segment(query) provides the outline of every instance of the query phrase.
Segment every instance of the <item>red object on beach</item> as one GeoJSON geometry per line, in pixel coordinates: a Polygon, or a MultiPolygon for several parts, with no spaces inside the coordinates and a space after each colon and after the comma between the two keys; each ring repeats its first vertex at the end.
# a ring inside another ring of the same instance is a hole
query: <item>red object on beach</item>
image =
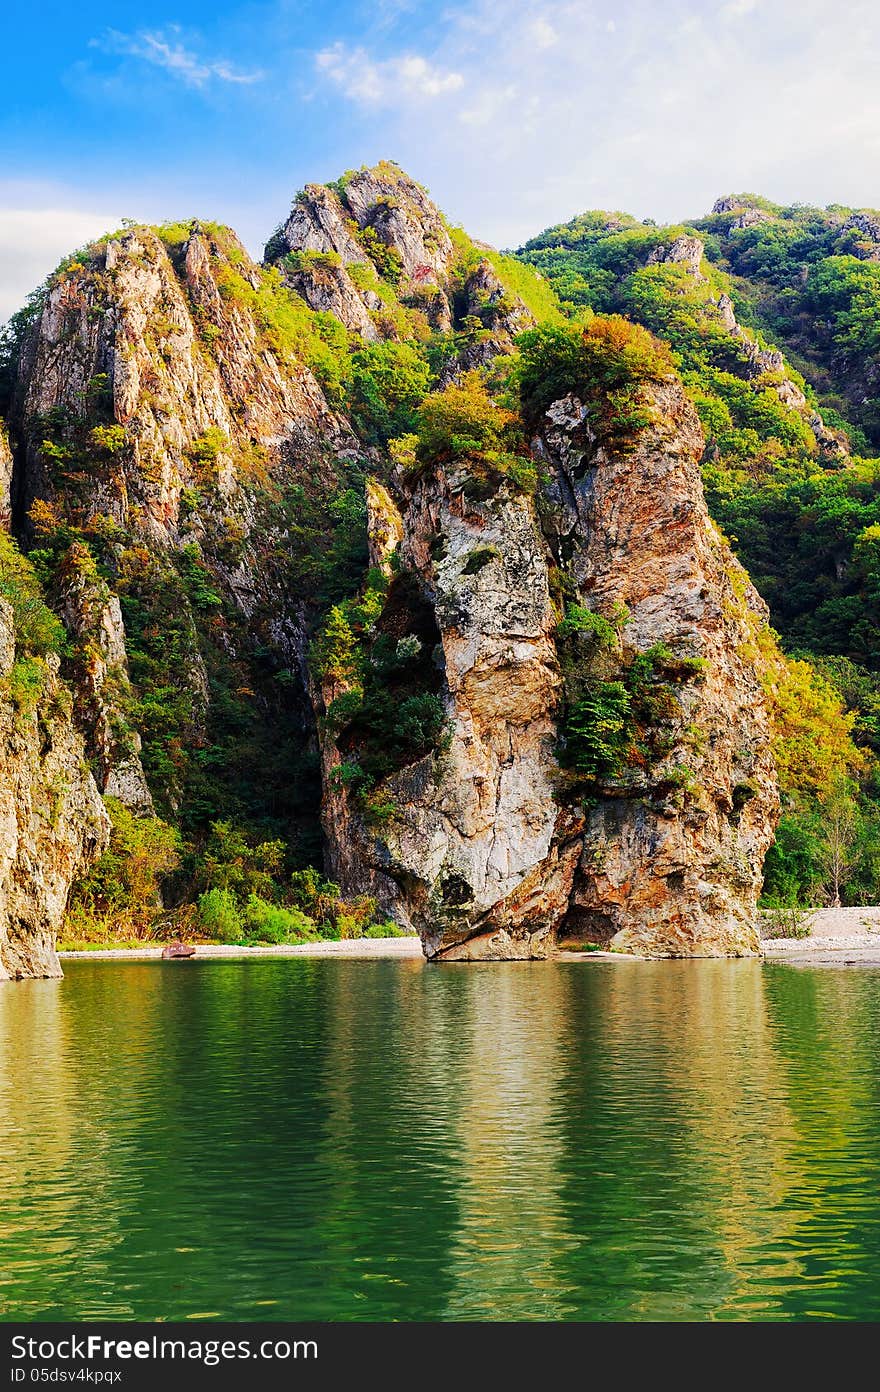
{"type": "Polygon", "coordinates": [[[185,959],[193,957],[196,952],[195,947],[178,940],[165,946],[161,955],[163,959],[185,959]]]}

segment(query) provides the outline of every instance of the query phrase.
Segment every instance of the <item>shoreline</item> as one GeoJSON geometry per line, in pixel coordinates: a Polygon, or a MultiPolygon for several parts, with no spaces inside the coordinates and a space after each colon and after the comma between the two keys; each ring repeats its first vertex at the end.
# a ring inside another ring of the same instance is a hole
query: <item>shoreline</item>
{"type": "MultiPolygon", "coordinates": [[[[812,931],[806,938],[770,938],[762,940],[762,961],[795,965],[880,967],[880,906],[817,910],[808,914],[812,931]]],[[[196,959],[237,959],[291,957],[369,959],[425,960],[418,936],[407,936],[378,939],[348,939],[296,945],[239,946],[208,943],[196,945],[196,959]]],[[[59,950],[59,960],[92,960],[139,961],[162,960],[163,944],[129,947],[59,950]]],[[[591,952],[563,950],[549,960],[568,962],[609,962],[672,960],[726,960],[721,958],[678,958],[642,959],[632,954],[599,950],[591,952]]]]}
{"type": "MultiPolygon", "coordinates": [[[[239,946],[209,943],[195,945],[195,957],[181,960],[223,959],[277,957],[399,958],[404,959],[423,958],[420,938],[406,936],[377,939],[343,939],[296,945],[239,946]]],[[[60,950],[57,955],[61,961],[74,960],[162,960],[163,943],[157,946],[60,950]]]]}
{"type": "Polygon", "coordinates": [[[801,966],[851,966],[880,967],[880,906],[856,906],[815,910],[805,914],[811,929],[808,937],[767,939],[762,942],[765,961],[786,963],[801,966]]]}

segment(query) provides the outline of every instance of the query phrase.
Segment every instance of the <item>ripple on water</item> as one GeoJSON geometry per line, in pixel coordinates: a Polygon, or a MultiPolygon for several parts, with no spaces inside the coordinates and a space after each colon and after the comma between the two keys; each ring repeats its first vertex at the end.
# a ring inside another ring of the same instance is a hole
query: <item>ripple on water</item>
{"type": "Polygon", "coordinates": [[[0,987],[0,1187],[0,1314],[6,1318],[461,1319],[880,1318],[880,1133],[877,1103],[880,973],[833,973],[751,963],[505,964],[473,970],[424,967],[419,961],[270,960],[187,964],[70,962],[66,980],[0,987]]]}

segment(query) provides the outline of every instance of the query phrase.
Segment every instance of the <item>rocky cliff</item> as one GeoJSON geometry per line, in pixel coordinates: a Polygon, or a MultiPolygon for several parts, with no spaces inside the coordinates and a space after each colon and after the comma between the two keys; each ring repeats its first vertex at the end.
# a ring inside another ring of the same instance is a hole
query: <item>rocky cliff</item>
{"type": "MultiPolygon", "coordinates": [[[[536,496],[504,480],[488,493],[475,485],[468,462],[396,479],[399,513],[389,522],[390,498],[373,498],[374,565],[397,535],[396,564],[432,612],[439,640],[435,653],[446,720],[446,737],[431,751],[388,776],[372,798],[385,806],[382,825],[331,774],[353,747],[328,759],[328,833],[335,865],[373,886],[397,885],[397,904],[419,931],[429,957],[460,960],[547,956],[562,942],[593,941],[652,956],[739,955],[757,952],[756,901],[778,805],[767,714],[752,641],[767,612],[706,513],[698,467],[704,444],[696,415],[673,378],[641,387],[642,422],[633,437],[608,434],[605,399],[560,398],[543,411],[531,447],[544,479],[536,496]],[[603,733],[614,727],[620,736],[618,760],[592,756],[603,733]]],[[[404,637],[416,630],[402,618],[398,579],[376,624],[404,637]]]]}
{"type": "MultiPolygon", "coordinates": [[[[706,513],[698,468],[705,441],[672,367],[611,381],[607,366],[654,353],[610,320],[602,330],[567,328],[542,277],[449,227],[424,190],[390,162],[303,190],[257,266],[230,231],[207,223],[125,230],[93,245],[53,276],[19,345],[10,413],[11,454],[0,449],[0,504],[37,560],[48,599],[67,629],[62,672],[50,671],[44,701],[69,681],[90,774],[71,781],[66,811],[39,843],[58,883],[30,929],[32,967],[44,962],[70,877],[103,842],[98,790],[142,819],[161,814],[182,831],[193,896],[218,866],[212,836],[225,846],[224,883],[252,884],[284,903],[291,869],[315,862],[319,810],[325,838],[325,865],[346,896],[365,895],[419,933],[431,958],[545,957],[566,942],[602,942],[649,955],[736,955],[756,951],[755,903],[777,803],[754,633],[767,615],[706,513]],[[562,355],[537,408],[511,367],[546,304],[555,330],[531,352],[562,355]],[[593,366],[570,370],[586,342],[593,366]]],[[[15,799],[36,798],[79,739],[66,716],[48,772],[23,748],[15,799]]],[[[659,249],[647,267],[690,277],[708,294],[699,238],[684,235],[659,249]]],[[[726,336],[745,340],[730,304],[710,305],[726,336]]]]}
{"type": "Polygon", "coordinates": [[[0,596],[0,979],[62,975],[55,949],[55,934],[61,924],[73,879],[88,869],[107,844],[110,823],[85,760],[82,739],[73,724],[71,695],[58,676],[58,659],[52,654],[41,660],[18,657],[13,607],[0,596]]]}

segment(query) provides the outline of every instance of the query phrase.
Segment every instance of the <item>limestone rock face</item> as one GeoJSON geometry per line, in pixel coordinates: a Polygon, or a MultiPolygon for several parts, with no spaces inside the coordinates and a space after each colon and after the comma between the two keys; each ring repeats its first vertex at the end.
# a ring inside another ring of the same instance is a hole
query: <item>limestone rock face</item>
{"type": "Polygon", "coordinates": [[[442,641],[436,658],[441,667],[449,733],[446,750],[389,778],[386,790],[398,810],[381,836],[372,835],[338,790],[325,821],[336,867],[344,870],[352,858],[397,885],[403,919],[419,928],[427,955],[460,958],[544,956],[552,947],[552,926],[564,910],[574,870],[574,854],[561,852],[557,831],[561,813],[553,797],[553,711],[560,679],[552,633],[555,622],[549,595],[546,550],[531,500],[503,489],[489,501],[467,501],[460,478],[439,472],[422,481],[408,497],[401,519],[400,565],[419,577],[433,606],[442,641]]]}
{"type": "Polygon", "coordinates": [[[119,599],[88,565],[75,565],[75,556],[69,555],[62,571],[58,610],[69,632],[76,635],[80,643],[79,659],[73,664],[78,723],[86,731],[92,770],[101,793],[116,799],[139,815],[153,814],[153,801],[141,761],[141,737],[124,718],[123,699],[131,694],[124,626],[119,599]]]}
{"type": "Polygon", "coordinates": [[[368,292],[366,297],[358,293],[344,266],[305,265],[299,270],[285,270],[285,280],[314,310],[334,315],[350,332],[359,334],[366,342],[379,339],[379,331],[370,316],[369,309],[379,310],[381,302],[374,292],[368,292]]]}
{"type": "Polygon", "coordinates": [[[0,420],[0,528],[8,529],[11,518],[11,507],[13,460],[4,424],[0,420]]]}
{"type": "MultiPolygon", "coordinates": [[[[768,721],[755,660],[754,633],[767,617],[762,603],[707,516],[698,469],[703,442],[696,416],[677,382],[652,386],[646,399],[654,420],[631,447],[614,449],[604,440],[592,411],[573,396],[554,403],[532,445],[548,483],[540,500],[501,485],[490,498],[469,493],[466,478],[439,467],[413,485],[398,485],[399,524],[388,522],[388,495],[372,504],[384,517],[372,526],[379,551],[400,533],[399,566],[416,579],[435,616],[448,735],[439,751],[389,777],[381,789],[395,810],[383,827],[369,826],[339,785],[328,792],[325,822],[335,866],[362,888],[395,885],[398,916],[418,927],[428,957],[450,960],[543,957],[563,941],[590,939],[648,956],[741,955],[757,952],[756,905],[763,859],[778,812],[768,721]],[[663,745],[585,791],[558,760],[562,682],[550,581],[563,574],[568,594],[600,616],[626,615],[613,663],[624,674],[637,659],[665,662],[663,745]]],[[[325,742],[325,758],[339,757],[325,742]]]]}
{"type": "Polygon", "coordinates": [[[295,251],[332,252],[338,255],[344,265],[364,261],[364,252],[347,225],[348,216],[335,192],[323,186],[311,184],[306,186],[301,197],[297,199],[288,218],[279,231],[277,244],[266,250],[273,260],[280,250],[295,251]]]}
{"type": "Polygon", "coordinates": [[[681,235],[669,244],[661,244],[650,253],[647,259],[647,264],[672,263],[683,264],[691,275],[700,280],[704,279],[700,267],[704,249],[704,245],[699,237],[688,235],[681,235]]]}
{"type": "Polygon", "coordinates": [[[766,709],[756,666],[755,627],[766,620],[766,609],[707,515],[697,468],[704,445],[696,416],[677,383],[655,385],[650,392],[656,424],[641,433],[633,451],[617,452],[596,440],[590,414],[572,397],[551,408],[537,447],[552,472],[549,535],[560,559],[571,549],[569,569],[584,605],[605,616],[626,609],[619,654],[622,665],[663,645],[671,673],[682,664],[668,691],[663,754],[643,767],[630,767],[602,786],[598,803],[583,810],[583,845],[566,921],[559,926],[561,935],[583,936],[648,955],[739,955],[758,951],[755,911],[764,853],[772,838],[778,806],[766,709]]]}
{"type": "MultiPolygon", "coordinates": [[[[272,502],[306,467],[316,479],[335,479],[362,451],[347,422],[332,410],[310,369],[267,334],[247,296],[261,287],[260,273],[232,234],[191,224],[187,240],[170,248],[149,228],[136,228],[91,249],[83,262],[57,277],[22,353],[11,425],[15,442],[15,506],[22,519],[38,504],[85,533],[119,537],[109,550],[109,567],[126,546],[154,576],[175,578],[184,549],[242,619],[238,639],[225,638],[227,662],[249,661],[250,644],[262,644],[296,680],[285,696],[311,725],[304,671],[306,627],[301,610],[284,591],[285,526],[272,502]],[[47,419],[66,421],[65,456],[59,468],[43,447],[47,419]],[[82,429],[83,402],[92,403],[82,429]]],[[[118,597],[72,554],[63,559],[55,597],[75,647],[71,673],[90,759],[102,791],[145,813],[152,799],[141,765],[139,737],[122,712],[128,687],[127,644],[118,597]]],[[[195,743],[201,739],[211,694],[192,603],[184,596],[178,617],[190,633],[182,677],[191,691],[195,743]]],[[[168,785],[165,801],[175,806],[179,790],[168,785]]]]}
{"type": "Polygon", "coordinates": [[[54,500],[59,486],[48,474],[36,423],[51,410],[77,411],[95,388],[108,392],[113,422],[124,429],[126,439],[100,476],[82,487],[76,500],[84,520],[102,513],[141,533],[149,543],[167,547],[181,541],[181,490],[197,481],[191,447],[212,430],[229,442],[217,459],[221,483],[229,497],[237,491],[236,449],[255,442],[277,459],[284,449],[318,453],[324,445],[356,447],[345,425],[331,412],[309,369],[284,365],[260,340],[254,317],[246,307],[223,298],[219,283],[233,250],[237,269],[255,281],[257,273],[241,247],[219,244],[195,226],[184,248],[182,264],[175,268],[162,241],[149,229],[138,228],[108,242],[100,259],[61,278],[52,288],[21,363],[16,426],[25,443],[26,459],[17,476],[18,504],[25,513],[36,498],[54,500]]]}
{"type": "Polygon", "coordinates": [[[59,679],[57,658],[46,659],[42,692],[33,707],[19,710],[9,693],[9,676],[16,656],[11,607],[0,598],[0,866],[0,979],[62,975],[54,943],[74,877],[86,871],[106,846],[109,838],[109,821],[95,783],[85,763],[83,743],[71,720],[71,696],[59,679]]]}
{"type": "Polygon", "coordinates": [[[398,252],[405,275],[411,278],[432,278],[439,284],[447,277],[454,255],[453,244],[440,213],[426,192],[395,165],[383,163],[373,168],[360,170],[345,183],[345,200],[360,229],[370,227],[381,241],[398,252]]]}

